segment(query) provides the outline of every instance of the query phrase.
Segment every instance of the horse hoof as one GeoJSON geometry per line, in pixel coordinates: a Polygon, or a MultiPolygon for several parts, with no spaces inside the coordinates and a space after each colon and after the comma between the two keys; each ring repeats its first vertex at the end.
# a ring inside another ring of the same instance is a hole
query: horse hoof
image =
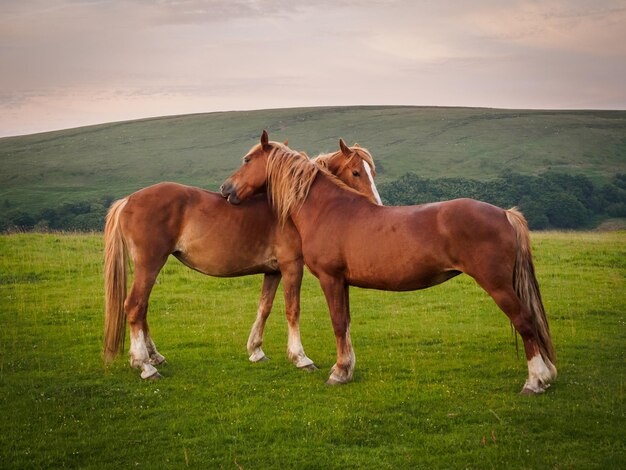
{"type": "Polygon", "coordinates": [[[318,370],[318,367],[314,366],[316,365],[312,363],[307,365],[299,368],[302,370],[304,370],[309,372],[313,372],[318,370]]]}
{"type": "Polygon", "coordinates": [[[325,382],[327,386],[328,385],[334,386],[335,385],[341,385],[346,384],[349,382],[347,380],[339,379],[331,377],[325,382]]]}
{"type": "Polygon", "coordinates": [[[143,380],[149,380],[154,381],[159,380],[163,378],[163,377],[158,371],[143,380]]]}
{"type": "Polygon", "coordinates": [[[263,357],[252,359],[251,357],[250,360],[251,362],[256,363],[268,362],[269,360],[269,359],[266,355],[262,356],[263,357]]]}
{"type": "Polygon", "coordinates": [[[533,395],[538,395],[544,393],[549,386],[550,385],[548,385],[544,387],[538,387],[534,388],[527,385],[525,385],[520,393],[522,395],[528,396],[533,395]]]}
{"type": "Polygon", "coordinates": [[[257,348],[257,349],[253,351],[251,355],[249,357],[250,362],[255,363],[268,361],[269,359],[260,348],[257,348]]]}
{"type": "Polygon", "coordinates": [[[161,376],[158,372],[158,371],[155,367],[148,363],[144,363],[142,366],[141,378],[145,380],[149,379],[150,380],[157,380],[162,377],[161,376]]]}
{"type": "Polygon", "coordinates": [[[339,375],[332,373],[334,374],[331,374],[326,382],[327,385],[341,385],[346,384],[350,382],[350,378],[343,376],[339,375]]]}

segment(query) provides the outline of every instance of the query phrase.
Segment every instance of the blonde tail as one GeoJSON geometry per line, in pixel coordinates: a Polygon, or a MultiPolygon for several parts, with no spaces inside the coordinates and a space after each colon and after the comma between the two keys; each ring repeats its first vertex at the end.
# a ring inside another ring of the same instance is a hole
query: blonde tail
{"type": "Polygon", "coordinates": [[[124,305],[127,292],[127,284],[128,268],[126,244],[119,223],[119,218],[122,210],[127,203],[127,199],[122,199],[115,202],[108,211],[105,228],[105,265],[104,269],[105,293],[104,349],[104,358],[105,362],[111,362],[119,352],[123,351],[125,335],[126,316],[124,305]]]}
{"type": "Polygon", "coordinates": [[[527,222],[523,215],[515,207],[506,211],[507,219],[514,229],[517,237],[517,247],[516,260],[513,278],[513,284],[517,295],[531,313],[535,329],[535,336],[543,359],[549,360],[552,364],[556,364],[555,353],[550,334],[548,322],[542,301],[538,283],[535,274],[534,264],[532,258],[530,238],[527,222]]]}

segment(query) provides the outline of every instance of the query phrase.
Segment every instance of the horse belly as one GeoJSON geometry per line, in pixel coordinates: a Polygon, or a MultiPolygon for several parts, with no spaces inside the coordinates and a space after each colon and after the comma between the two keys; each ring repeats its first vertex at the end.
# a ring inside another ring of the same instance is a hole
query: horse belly
{"type": "Polygon", "coordinates": [[[401,240],[396,243],[380,243],[377,250],[363,251],[354,254],[347,259],[347,278],[350,284],[356,286],[383,290],[398,291],[406,291],[424,289],[444,282],[460,273],[453,259],[448,255],[445,245],[433,240],[420,239],[418,240],[401,240]]]}
{"type": "Polygon", "coordinates": [[[347,276],[348,284],[358,287],[389,291],[408,291],[424,289],[430,287],[440,284],[460,274],[462,272],[452,269],[447,270],[423,270],[406,272],[401,270],[397,270],[391,271],[383,270],[373,273],[361,274],[355,273],[347,276]]]}
{"type": "Polygon", "coordinates": [[[269,256],[262,258],[245,258],[240,257],[234,260],[230,258],[225,259],[220,257],[204,257],[200,259],[177,251],[174,255],[185,265],[206,275],[218,277],[235,277],[253,274],[267,273],[271,273],[279,271],[279,267],[276,258],[269,256]]]}
{"type": "Polygon", "coordinates": [[[232,231],[230,237],[222,234],[208,234],[204,236],[191,239],[180,238],[177,244],[177,250],[174,254],[181,262],[191,268],[208,275],[219,277],[232,277],[252,274],[276,272],[278,268],[272,237],[257,236],[252,242],[237,236],[232,236],[232,231]]]}

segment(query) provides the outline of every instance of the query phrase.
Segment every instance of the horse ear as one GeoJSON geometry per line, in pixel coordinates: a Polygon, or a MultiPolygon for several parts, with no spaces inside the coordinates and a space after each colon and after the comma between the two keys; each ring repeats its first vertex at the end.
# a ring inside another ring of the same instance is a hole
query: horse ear
{"type": "Polygon", "coordinates": [[[361,146],[357,143],[356,143],[352,146],[354,147],[361,148],[361,146]]]}
{"type": "Polygon", "coordinates": [[[266,130],[263,130],[262,134],[261,135],[260,142],[264,150],[265,149],[266,150],[269,146],[269,139],[268,134],[266,130]]]}
{"type": "Polygon", "coordinates": [[[346,157],[350,157],[352,152],[342,139],[340,138],[339,144],[340,146],[341,151],[346,157]]]}
{"type": "Polygon", "coordinates": [[[288,146],[288,140],[285,140],[284,143],[285,146],[288,146]]]}

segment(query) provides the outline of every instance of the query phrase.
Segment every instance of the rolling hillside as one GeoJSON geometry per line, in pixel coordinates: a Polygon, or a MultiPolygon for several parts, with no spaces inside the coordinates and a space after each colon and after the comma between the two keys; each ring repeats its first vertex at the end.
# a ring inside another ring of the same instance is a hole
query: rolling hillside
{"type": "Polygon", "coordinates": [[[0,139],[0,213],[18,208],[28,212],[69,202],[90,200],[107,195],[118,197],[156,182],[168,180],[214,189],[238,166],[244,153],[256,142],[264,127],[275,141],[287,139],[293,148],[307,151],[311,155],[336,149],[339,136],[350,143],[357,142],[370,149],[377,163],[379,182],[393,181],[410,170],[424,177],[458,176],[483,180],[493,179],[506,170],[524,174],[540,174],[548,170],[584,175],[598,182],[606,181],[615,173],[626,173],[626,111],[523,111],[467,108],[383,107],[334,107],[214,113],[160,118],[100,125],[61,131],[0,139]]]}

